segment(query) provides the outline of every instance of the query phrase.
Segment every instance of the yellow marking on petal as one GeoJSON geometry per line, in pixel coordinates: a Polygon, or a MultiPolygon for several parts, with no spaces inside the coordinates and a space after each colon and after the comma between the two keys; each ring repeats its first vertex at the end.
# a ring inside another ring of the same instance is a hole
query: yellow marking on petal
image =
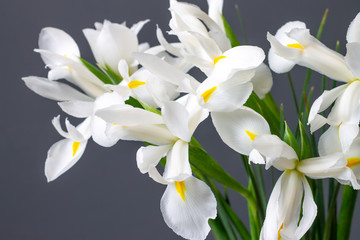
{"type": "Polygon", "coordinates": [[[72,149],[73,147],[73,155],[72,156],[74,157],[80,145],[80,142],[75,142],[77,141],[73,142],[72,149]]]}
{"type": "Polygon", "coordinates": [[[185,203],[185,193],[186,187],[184,181],[178,182],[179,181],[175,181],[175,186],[178,193],[181,197],[185,203]]]}
{"type": "Polygon", "coordinates": [[[360,158],[358,157],[354,157],[352,158],[348,158],[347,161],[347,165],[345,166],[349,167],[353,167],[356,166],[360,164],[360,158]]]}
{"type": "Polygon", "coordinates": [[[70,70],[73,69],[69,66],[66,67],[70,70]]]}
{"type": "Polygon", "coordinates": [[[145,82],[136,80],[132,80],[134,81],[129,82],[128,87],[131,89],[133,89],[145,84],[147,83],[145,82]]]}
{"type": "Polygon", "coordinates": [[[215,58],[213,62],[213,65],[216,65],[217,62],[222,59],[226,58],[227,57],[222,55],[220,56],[215,58]]]}
{"type": "Polygon", "coordinates": [[[298,43],[293,43],[295,44],[287,44],[287,47],[295,48],[303,50],[304,49],[303,46],[298,43]]]}
{"type": "Polygon", "coordinates": [[[284,227],[283,224],[282,224],[278,231],[278,240],[282,239],[281,238],[280,232],[283,228],[284,227]]]}
{"type": "Polygon", "coordinates": [[[246,129],[246,134],[250,137],[251,141],[254,141],[255,137],[258,136],[258,135],[251,132],[247,130],[246,129]]]}
{"type": "Polygon", "coordinates": [[[217,88],[217,86],[215,86],[205,91],[201,96],[204,100],[205,104],[207,102],[213,93],[217,88]]]}

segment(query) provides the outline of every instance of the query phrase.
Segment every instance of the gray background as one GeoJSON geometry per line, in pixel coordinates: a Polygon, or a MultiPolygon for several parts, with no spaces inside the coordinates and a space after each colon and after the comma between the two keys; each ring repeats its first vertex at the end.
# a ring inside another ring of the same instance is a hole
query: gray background
{"type": "MultiPolygon", "coordinates": [[[[133,0],[129,1],[117,0],[90,1],[80,0],[0,0],[0,54],[1,58],[0,133],[0,239],[60,239],[180,239],[165,225],[160,212],[159,203],[165,187],[155,183],[137,170],[135,159],[136,148],[140,147],[140,143],[130,142],[119,142],[114,148],[106,149],[90,142],[81,160],[70,170],[54,182],[47,183],[43,171],[47,151],[52,144],[61,139],[52,126],[50,120],[61,112],[56,103],[40,97],[27,89],[21,80],[23,76],[33,75],[45,77],[47,73],[39,56],[31,50],[37,47],[38,34],[43,27],[49,26],[61,28],[71,35],[80,47],[83,58],[94,61],[81,29],[93,26],[93,22],[108,19],[114,22],[127,21],[128,25],[147,18],[151,19],[139,36],[141,42],[148,41],[152,45],[156,44],[155,31],[155,24],[159,24],[163,30],[168,30],[167,25],[170,17],[167,0],[133,0]]],[[[224,13],[242,41],[238,20],[233,5],[238,2],[250,44],[260,46],[267,52],[269,47],[265,37],[267,31],[273,33],[286,22],[292,20],[303,20],[311,30],[315,34],[325,8],[330,8],[328,22],[323,34],[323,42],[333,48],[337,39],[344,44],[347,27],[360,9],[360,2],[356,0],[338,1],[324,1],[236,0],[225,0],[224,13]]],[[[243,168],[237,154],[221,143],[209,120],[196,131],[196,136],[209,152],[234,176],[246,184],[243,168]]],[[[284,75],[274,75],[274,88],[272,92],[278,103],[284,102],[286,115],[291,126],[295,125],[293,105],[287,80],[284,75]]],[[[231,201],[238,206],[236,211],[247,220],[246,202],[240,197],[233,194],[231,201]]],[[[294,78],[297,89],[301,88],[305,73],[303,69],[297,67],[294,78]]],[[[359,225],[359,209],[355,211],[352,239],[357,239],[356,232],[359,225]]],[[[320,76],[315,74],[313,82],[319,90],[320,76]]],[[[205,1],[192,1],[207,10],[206,3],[205,1]]],[[[344,54],[344,45],[341,49],[344,54]]]]}

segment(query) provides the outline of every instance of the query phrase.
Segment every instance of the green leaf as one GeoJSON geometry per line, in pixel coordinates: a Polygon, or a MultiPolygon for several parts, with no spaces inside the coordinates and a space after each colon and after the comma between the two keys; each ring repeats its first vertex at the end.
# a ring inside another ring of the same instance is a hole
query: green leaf
{"type": "Polygon", "coordinates": [[[209,224],[212,230],[214,236],[216,240],[229,240],[222,222],[219,216],[218,216],[214,219],[209,219],[209,224]]]}
{"type": "Polygon", "coordinates": [[[129,98],[129,99],[125,101],[125,103],[134,107],[144,109],[142,105],[140,104],[138,100],[132,97],[129,98]]]}
{"type": "Polygon", "coordinates": [[[222,18],[225,31],[226,35],[230,41],[231,45],[231,47],[241,46],[239,45],[241,45],[233,31],[229,24],[223,15],[222,14],[222,18]]]}
{"type": "Polygon", "coordinates": [[[300,156],[300,160],[308,158],[310,158],[313,156],[312,154],[310,140],[308,136],[305,128],[300,119],[298,125],[299,123],[300,135],[300,149],[301,147],[300,156]]]}
{"type": "Polygon", "coordinates": [[[337,196],[339,191],[340,185],[341,184],[337,183],[336,187],[332,196],[330,200],[329,198],[330,203],[328,211],[328,215],[327,217],[325,226],[324,231],[323,240],[330,240],[336,236],[332,236],[333,230],[333,225],[335,220],[336,222],[336,208],[337,196]]]}
{"type": "Polygon", "coordinates": [[[294,149],[297,154],[297,155],[300,159],[300,148],[296,139],[285,121],[284,137],[284,141],[290,146],[294,149]]]}
{"type": "Polygon", "coordinates": [[[118,84],[122,81],[122,77],[118,75],[109,67],[108,66],[104,67],[98,64],[98,66],[107,76],[111,81],[111,83],[109,84],[116,85],[118,84]]]}
{"type": "Polygon", "coordinates": [[[151,112],[161,115],[161,112],[159,110],[152,107],[144,103],[137,98],[136,99],[142,107],[144,109],[151,112]]]}
{"type": "Polygon", "coordinates": [[[248,200],[254,203],[255,202],[249,190],[242,185],[225,171],[213,158],[202,149],[193,144],[189,143],[189,155],[190,163],[195,167],[203,174],[208,177],[222,184],[223,185],[236,191],[248,200]]]}
{"type": "Polygon", "coordinates": [[[337,239],[348,240],[350,236],[350,234],[352,219],[357,197],[358,191],[353,189],[351,186],[344,186],[343,190],[342,201],[340,210],[339,215],[338,225],[337,232],[337,239]]]}
{"type": "Polygon", "coordinates": [[[112,84],[112,81],[103,73],[97,68],[90,63],[84,59],[80,57],[79,58],[79,59],[87,69],[91,72],[99,79],[105,84],[112,84]]]}
{"type": "Polygon", "coordinates": [[[274,114],[273,113],[267,105],[253,92],[250,96],[247,101],[244,105],[252,109],[262,115],[268,123],[272,134],[279,135],[279,134],[280,128],[279,130],[280,125],[279,121],[279,117],[274,114]]]}
{"type": "Polygon", "coordinates": [[[261,100],[268,108],[277,119],[280,120],[280,111],[278,106],[270,93],[267,93],[263,99],[261,100]]]}

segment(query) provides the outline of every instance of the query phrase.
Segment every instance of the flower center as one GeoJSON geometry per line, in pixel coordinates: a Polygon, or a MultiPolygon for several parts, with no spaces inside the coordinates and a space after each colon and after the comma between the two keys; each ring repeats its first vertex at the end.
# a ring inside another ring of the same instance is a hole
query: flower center
{"type": "Polygon", "coordinates": [[[347,164],[346,166],[351,168],[352,167],[356,166],[360,164],[360,158],[358,157],[354,157],[352,158],[348,158],[347,160],[347,164]]]}

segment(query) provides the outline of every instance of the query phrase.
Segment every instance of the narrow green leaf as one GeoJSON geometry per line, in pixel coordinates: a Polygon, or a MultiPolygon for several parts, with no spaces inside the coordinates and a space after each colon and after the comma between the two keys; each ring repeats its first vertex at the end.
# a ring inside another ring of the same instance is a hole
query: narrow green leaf
{"type": "Polygon", "coordinates": [[[297,154],[297,155],[300,159],[301,153],[300,148],[296,139],[285,121],[284,141],[290,146],[294,149],[297,154]]]}
{"type": "Polygon", "coordinates": [[[323,16],[319,27],[318,30],[316,38],[319,40],[321,39],[322,34],[326,21],[329,9],[327,8],[325,11],[323,16]]]}
{"type": "Polygon", "coordinates": [[[223,22],[224,27],[226,35],[230,41],[231,45],[231,47],[241,46],[239,45],[241,45],[232,29],[228,22],[223,15],[221,15],[223,22]]]}
{"type": "Polygon", "coordinates": [[[97,68],[90,63],[84,59],[80,57],[79,58],[79,59],[87,69],[91,72],[99,79],[105,84],[112,84],[112,81],[102,72],[97,68]]]}
{"type": "Polygon", "coordinates": [[[125,103],[134,107],[144,109],[142,105],[140,104],[138,100],[132,97],[129,98],[129,99],[125,101],[125,103]]]}
{"type": "Polygon", "coordinates": [[[226,233],[225,229],[219,216],[218,216],[214,219],[209,219],[209,224],[212,230],[212,232],[216,240],[229,240],[229,239],[226,233]]]}
{"type": "Polygon", "coordinates": [[[308,136],[305,128],[300,119],[298,125],[299,123],[300,135],[300,149],[301,147],[300,156],[300,160],[303,159],[310,158],[313,156],[312,154],[310,140],[308,136]]]}
{"type": "Polygon", "coordinates": [[[280,106],[280,121],[279,126],[281,139],[282,137],[283,139],[285,127],[285,119],[283,105],[282,103],[280,106]]]}
{"type": "Polygon", "coordinates": [[[323,240],[331,240],[333,230],[332,230],[334,219],[336,220],[336,208],[337,196],[340,188],[340,184],[338,182],[334,191],[332,198],[330,199],[330,203],[328,211],[328,215],[326,221],[323,238],[323,240]]]}
{"type": "Polygon", "coordinates": [[[201,173],[210,178],[222,184],[227,187],[236,191],[248,200],[256,203],[248,189],[242,185],[225,171],[213,158],[202,149],[190,143],[189,146],[189,153],[190,163],[196,167],[201,173]]]}
{"type": "Polygon", "coordinates": [[[279,130],[280,132],[279,125],[280,127],[279,121],[279,117],[273,114],[270,110],[268,106],[253,92],[250,96],[247,101],[244,105],[252,109],[262,115],[268,123],[272,134],[279,135],[279,130]]]}
{"type": "Polygon", "coordinates": [[[142,107],[144,109],[151,112],[161,115],[161,112],[159,110],[152,107],[139,100],[137,97],[136,99],[142,107]]]}
{"type": "Polygon", "coordinates": [[[294,104],[296,108],[297,113],[299,114],[299,107],[296,94],[292,80],[290,72],[287,73],[287,74],[289,82],[290,88],[292,93],[293,101],[294,99],[294,104]]]}
{"type": "Polygon", "coordinates": [[[120,83],[122,81],[122,77],[118,75],[113,71],[112,71],[110,67],[106,66],[107,67],[104,67],[98,64],[98,66],[106,75],[111,81],[110,85],[111,84],[116,85],[120,83]]]}
{"type": "Polygon", "coordinates": [[[316,204],[318,207],[318,212],[315,221],[317,226],[318,226],[316,230],[317,230],[317,234],[319,237],[320,240],[322,235],[323,237],[323,233],[325,224],[325,210],[324,195],[322,179],[317,179],[319,180],[315,180],[315,182],[317,186],[315,196],[315,200],[316,204]]]}
{"type": "MultiPolygon", "coordinates": [[[[260,225],[258,220],[258,216],[256,215],[252,209],[253,205],[252,207],[248,202],[249,221],[250,225],[251,237],[252,240],[257,240],[259,239],[260,231],[260,225]]],[[[249,189],[252,193],[253,192],[253,188],[252,183],[253,182],[249,181],[249,189]]]]}
{"type": "Polygon", "coordinates": [[[248,45],[248,40],[244,25],[242,19],[239,8],[237,4],[235,4],[235,8],[237,13],[240,25],[243,35],[243,37],[246,45],[247,43],[248,45]]]}
{"type": "Polygon", "coordinates": [[[265,104],[276,118],[277,118],[278,122],[280,119],[280,112],[279,108],[277,104],[270,93],[267,93],[263,99],[261,101],[265,103],[265,104]]]}
{"type": "Polygon", "coordinates": [[[338,239],[347,240],[348,240],[350,236],[351,224],[357,197],[358,191],[353,189],[351,186],[344,186],[343,189],[342,201],[339,214],[339,218],[337,231],[337,235],[338,239]]]}

